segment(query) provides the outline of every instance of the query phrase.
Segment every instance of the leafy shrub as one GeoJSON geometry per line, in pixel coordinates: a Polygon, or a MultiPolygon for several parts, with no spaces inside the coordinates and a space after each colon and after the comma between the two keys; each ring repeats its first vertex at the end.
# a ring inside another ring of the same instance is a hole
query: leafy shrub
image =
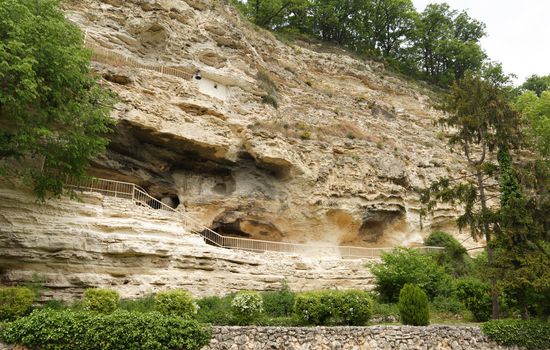
{"type": "Polygon", "coordinates": [[[454,296],[438,296],[433,299],[432,304],[433,307],[436,311],[449,313],[455,315],[461,314],[464,310],[464,306],[458,298],[454,296]]]}
{"type": "Polygon", "coordinates": [[[263,302],[262,298],[258,292],[252,291],[241,291],[235,295],[231,302],[231,306],[232,314],[237,323],[243,325],[247,325],[253,323],[260,315],[263,311],[263,302]]]}
{"type": "Polygon", "coordinates": [[[424,243],[427,246],[443,247],[444,249],[436,252],[430,253],[439,264],[444,266],[446,271],[450,274],[456,276],[463,276],[471,272],[473,267],[471,259],[468,255],[465,247],[451,235],[444,232],[437,231],[430,234],[427,238],[424,243]]]}
{"type": "Polygon", "coordinates": [[[94,311],[102,313],[110,313],[116,310],[119,304],[120,296],[118,292],[114,290],[104,289],[85,289],[82,305],[83,310],[88,311],[94,311]]]}
{"type": "Polygon", "coordinates": [[[166,316],[156,312],[146,313],[132,313],[120,310],[108,315],[94,312],[65,310],[61,311],[49,310],[37,310],[30,315],[7,324],[0,331],[0,339],[6,344],[18,344],[31,348],[39,348],[43,350],[92,350],[101,349],[124,350],[171,350],[175,349],[198,350],[209,343],[211,336],[211,329],[195,321],[173,316],[166,316]]]}
{"type": "Polygon", "coordinates": [[[334,305],[331,292],[327,291],[314,291],[297,294],[295,298],[294,311],[297,318],[307,324],[322,325],[328,324],[329,320],[334,313],[334,305]]]}
{"type": "Polygon", "coordinates": [[[401,322],[406,325],[424,326],[429,324],[429,313],[428,298],[425,292],[418,286],[410,284],[406,284],[401,290],[399,296],[399,301],[398,305],[401,319],[401,322]]]}
{"type": "Polygon", "coordinates": [[[274,108],[278,108],[278,102],[275,96],[268,94],[269,95],[262,96],[262,102],[266,104],[272,105],[274,108]]]}
{"type": "Polygon", "coordinates": [[[357,290],[348,290],[344,291],[333,292],[333,299],[335,304],[333,310],[335,320],[332,321],[337,324],[361,326],[366,324],[372,315],[372,308],[373,302],[368,292],[357,290]]]}
{"type": "Polygon", "coordinates": [[[132,299],[121,299],[119,305],[119,309],[134,312],[149,312],[154,311],[155,307],[155,298],[150,295],[142,298],[132,299]]]}
{"type": "Polygon", "coordinates": [[[36,295],[29,288],[21,287],[2,287],[0,290],[0,321],[5,320],[12,320],[25,315],[30,311],[36,295]]]}
{"type": "Polygon", "coordinates": [[[381,303],[375,299],[373,303],[372,316],[377,318],[378,321],[385,322],[393,322],[399,320],[399,310],[397,304],[391,303],[393,304],[381,303]]]}
{"type": "Polygon", "coordinates": [[[177,316],[185,318],[192,318],[197,313],[198,307],[197,303],[193,299],[192,295],[188,292],[183,290],[174,290],[161,292],[155,295],[154,309],[162,314],[167,315],[177,316]]]}
{"type": "Polygon", "coordinates": [[[449,250],[458,255],[466,253],[466,249],[462,246],[458,240],[448,233],[439,231],[435,231],[430,234],[426,239],[424,243],[427,246],[432,246],[448,248],[449,250]]]}
{"type": "Polygon", "coordinates": [[[491,316],[492,310],[490,287],[490,285],[478,279],[469,277],[457,280],[455,293],[457,298],[464,303],[465,307],[472,313],[476,321],[481,322],[489,320],[491,316]]]}
{"type": "Polygon", "coordinates": [[[197,301],[199,308],[196,318],[199,322],[210,323],[216,325],[228,325],[232,324],[231,302],[233,298],[232,294],[224,297],[211,296],[200,299],[197,301]]]}
{"type": "Polygon", "coordinates": [[[550,323],[537,320],[492,320],[481,325],[482,331],[491,339],[504,345],[518,345],[530,349],[550,349],[550,323]]]}
{"type": "Polygon", "coordinates": [[[430,256],[413,249],[397,248],[391,252],[382,254],[382,263],[372,266],[371,270],[376,279],[376,290],[384,302],[395,302],[398,300],[399,292],[406,283],[414,283],[424,290],[430,298],[435,297],[444,288],[449,284],[449,277],[445,272],[430,256]]]}
{"type": "Polygon", "coordinates": [[[295,294],[291,291],[286,283],[284,283],[281,289],[277,291],[270,292],[266,292],[262,293],[263,303],[264,309],[266,313],[270,316],[275,317],[280,317],[291,316],[293,312],[294,303],[295,299],[295,294]]]}
{"type": "Polygon", "coordinates": [[[299,135],[300,139],[305,140],[310,140],[312,136],[310,131],[306,130],[305,130],[299,135]]]}

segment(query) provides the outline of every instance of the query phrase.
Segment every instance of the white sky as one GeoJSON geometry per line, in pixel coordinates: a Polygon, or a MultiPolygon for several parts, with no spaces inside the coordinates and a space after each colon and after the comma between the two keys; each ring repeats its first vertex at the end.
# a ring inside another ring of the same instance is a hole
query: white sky
{"type": "Polygon", "coordinates": [[[518,76],[517,83],[521,84],[530,74],[546,75],[550,74],[550,0],[424,0],[412,0],[419,12],[423,11],[427,4],[447,2],[454,10],[466,10],[470,16],[485,23],[487,35],[481,42],[482,47],[491,59],[502,63],[506,73],[512,73],[518,76]]]}

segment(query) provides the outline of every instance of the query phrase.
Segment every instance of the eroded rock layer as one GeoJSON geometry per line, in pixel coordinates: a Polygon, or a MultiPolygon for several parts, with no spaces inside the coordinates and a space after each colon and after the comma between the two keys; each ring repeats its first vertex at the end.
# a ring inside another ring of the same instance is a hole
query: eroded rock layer
{"type": "Polygon", "coordinates": [[[29,193],[2,187],[0,191],[0,285],[20,284],[34,281],[43,284],[42,298],[78,299],[84,288],[92,287],[115,288],[126,298],[142,296],[161,290],[179,288],[189,290],[196,296],[223,294],[244,289],[271,290],[280,288],[284,278],[293,290],[305,290],[323,288],[370,288],[371,276],[363,260],[319,259],[272,253],[252,253],[207,246],[199,236],[187,233],[176,215],[164,214],[160,211],[134,205],[128,200],[116,199],[92,193],[80,195],[80,201],[65,199],[39,202],[29,193]]]}
{"type": "Polygon", "coordinates": [[[460,174],[461,160],[446,149],[446,135],[435,128],[433,122],[440,114],[432,109],[428,91],[414,83],[402,80],[388,73],[377,63],[356,59],[336,48],[303,43],[288,45],[279,41],[271,34],[248,23],[232,8],[222,2],[206,0],[80,0],[64,2],[67,17],[86,31],[87,43],[151,67],[164,67],[190,73],[198,72],[202,79],[184,79],[162,70],[140,69],[95,62],[94,67],[103,78],[103,83],[121,97],[112,116],[119,121],[108,152],[93,163],[92,175],[136,182],[163,201],[190,211],[205,224],[226,234],[263,239],[305,243],[314,242],[369,246],[412,245],[420,243],[427,233],[435,229],[446,229],[458,234],[452,223],[457,214],[455,208],[440,208],[434,215],[421,221],[415,186],[424,186],[441,175],[460,174]]]}

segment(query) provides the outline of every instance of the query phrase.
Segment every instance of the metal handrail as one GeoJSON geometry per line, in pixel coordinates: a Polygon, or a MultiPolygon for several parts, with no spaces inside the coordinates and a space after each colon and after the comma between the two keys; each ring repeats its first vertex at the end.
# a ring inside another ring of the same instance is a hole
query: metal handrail
{"type": "MultiPolygon", "coordinates": [[[[151,196],[142,188],[132,183],[98,178],[93,178],[84,181],[76,182],[67,181],[65,187],[75,191],[82,191],[97,192],[107,196],[131,200],[134,204],[155,209],[176,213],[190,232],[201,236],[205,242],[219,247],[257,252],[264,252],[268,251],[317,256],[335,255],[345,258],[358,258],[379,257],[381,253],[391,251],[394,247],[380,247],[374,248],[347,246],[315,245],[299,243],[292,243],[258,240],[246,238],[223,236],[203,225],[198,221],[186,213],[177,210],[151,196]]],[[[443,247],[434,247],[424,246],[415,248],[427,251],[441,250],[443,247]]]]}
{"type": "Polygon", "coordinates": [[[117,66],[121,66],[148,70],[157,72],[163,74],[170,75],[187,80],[191,80],[194,75],[181,69],[171,67],[163,65],[150,65],[141,63],[125,55],[108,50],[103,47],[91,42],[88,35],[86,35],[84,44],[86,48],[90,49],[92,52],[92,60],[106,64],[117,66]]]}

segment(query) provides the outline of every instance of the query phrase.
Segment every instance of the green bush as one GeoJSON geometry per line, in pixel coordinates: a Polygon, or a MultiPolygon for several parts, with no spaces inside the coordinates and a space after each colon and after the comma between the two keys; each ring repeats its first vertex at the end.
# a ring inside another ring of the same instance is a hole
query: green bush
{"type": "Polygon", "coordinates": [[[332,294],[330,291],[313,291],[311,292],[306,292],[298,294],[295,297],[294,312],[298,319],[307,324],[320,325],[326,325],[334,313],[334,304],[332,294]]]}
{"type": "Polygon", "coordinates": [[[195,321],[173,316],[166,316],[156,312],[146,313],[132,313],[120,310],[108,315],[94,312],[65,310],[61,311],[49,310],[37,310],[30,315],[6,324],[0,331],[0,339],[7,344],[19,344],[28,348],[46,350],[95,350],[100,349],[123,350],[171,350],[175,349],[198,350],[209,343],[211,336],[211,329],[195,321]]]}
{"type": "Polygon", "coordinates": [[[119,305],[119,309],[128,311],[133,312],[149,312],[154,311],[155,305],[155,298],[150,295],[142,298],[132,299],[121,299],[119,305]]]}
{"type": "Polygon", "coordinates": [[[28,288],[22,287],[2,287],[0,290],[0,321],[4,320],[9,321],[25,315],[31,310],[35,298],[35,294],[28,288]]]}
{"type": "Polygon", "coordinates": [[[368,292],[357,290],[348,290],[344,291],[333,292],[334,308],[333,322],[336,324],[360,326],[366,324],[372,315],[372,310],[373,302],[371,297],[368,292]]]}
{"type": "Polygon", "coordinates": [[[399,292],[406,283],[414,283],[424,290],[430,298],[445,292],[444,290],[450,284],[450,278],[445,272],[430,256],[413,249],[397,248],[391,252],[382,254],[382,263],[372,266],[371,270],[376,279],[376,285],[375,289],[379,294],[383,302],[395,302],[398,300],[399,292]]]}
{"type": "Polygon", "coordinates": [[[441,312],[449,313],[455,315],[461,314],[464,310],[464,306],[460,300],[454,296],[445,297],[447,296],[438,296],[433,299],[432,304],[434,310],[441,312]]]}
{"type": "Polygon", "coordinates": [[[263,311],[263,302],[262,298],[258,292],[252,291],[241,291],[236,294],[231,302],[231,308],[234,319],[238,324],[243,325],[249,325],[254,323],[258,319],[260,315],[263,311]]]}
{"type": "Polygon", "coordinates": [[[294,312],[298,322],[306,324],[319,325],[364,325],[370,318],[372,314],[373,301],[368,292],[357,290],[348,290],[344,291],[314,291],[297,294],[295,298],[294,312]]]}
{"type": "Polygon", "coordinates": [[[102,313],[110,313],[116,310],[119,304],[120,296],[118,292],[114,290],[104,289],[86,289],[84,293],[82,305],[83,310],[88,311],[94,311],[102,313]]]}
{"type": "Polygon", "coordinates": [[[292,315],[295,298],[295,294],[291,291],[286,283],[284,283],[281,289],[277,291],[270,292],[266,292],[262,293],[263,303],[264,309],[266,314],[272,317],[287,317],[292,315]]]}
{"type": "Polygon", "coordinates": [[[392,322],[399,319],[399,310],[397,304],[391,303],[393,304],[381,303],[375,299],[373,303],[373,308],[372,312],[373,316],[383,322],[392,322]]]}
{"type": "Polygon", "coordinates": [[[536,320],[492,320],[481,325],[481,328],[486,335],[491,339],[503,345],[516,345],[524,347],[528,349],[550,349],[550,323],[536,320]]]}
{"type": "Polygon", "coordinates": [[[199,322],[210,323],[216,325],[229,325],[233,324],[231,308],[231,302],[233,298],[233,294],[228,296],[220,297],[215,296],[207,297],[197,300],[197,303],[199,307],[196,318],[199,322]]]}
{"type": "Polygon", "coordinates": [[[189,292],[182,290],[174,290],[161,292],[155,295],[154,309],[162,314],[167,315],[177,316],[185,318],[192,318],[197,312],[198,306],[189,292]]]}
{"type": "Polygon", "coordinates": [[[438,231],[430,234],[427,238],[424,243],[427,246],[443,247],[445,249],[431,253],[431,254],[438,264],[444,266],[447,273],[457,277],[466,275],[472,271],[473,267],[472,259],[468,255],[465,247],[451,235],[447,233],[438,231]]]}
{"type": "Polygon", "coordinates": [[[491,293],[490,285],[476,278],[469,277],[457,280],[455,284],[456,288],[455,293],[456,296],[473,315],[476,321],[481,322],[489,320],[492,314],[491,293]]]}
{"type": "Polygon", "coordinates": [[[424,326],[429,324],[429,313],[428,298],[425,292],[418,286],[410,284],[406,284],[401,290],[399,296],[399,301],[398,305],[400,314],[401,322],[406,325],[424,326]]]}

